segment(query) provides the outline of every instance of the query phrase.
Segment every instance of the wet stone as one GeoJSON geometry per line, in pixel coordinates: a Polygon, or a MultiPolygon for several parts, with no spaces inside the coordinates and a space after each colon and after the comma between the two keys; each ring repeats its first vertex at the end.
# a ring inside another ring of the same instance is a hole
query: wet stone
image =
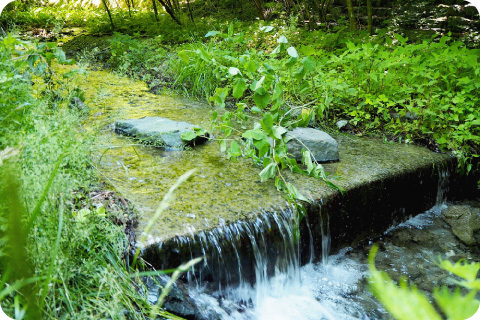
{"type": "Polygon", "coordinates": [[[476,242],[475,236],[474,238],[475,231],[480,230],[480,209],[476,208],[466,205],[455,205],[449,207],[442,212],[442,217],[451,227],[454,234],[464,243],[468,245],[474,245],[476,242]]]}
{"type": "MultiPolygon", "coordinates": [[[[202,314],[202,313],[188,294],[186,288],[181,283],[177,282],[172,284],[171,290],[165,298],[162,307],[169,312],[187,319],[203,320],[206,319],[202,314]]],[[[148,277],[144,278],[144,283],[146,284],[148,293],[147,300],[152,304],[157,304],[158,300],[162,293],[163,288],[165,288],[170,279],[168,276],[156,276],[154,277],[148,277]]]]}
{"type": "Polygon", "coordinates": [[[339,160],[338,142],[325,132],[312,128],[300,128],[299,126],[286,134],[292,138],[287,144],[288,152],[292,154],[299,163],[302,159],[302,149],[308,148],[310,151],[314,159],[318,162],[330,162],[339,160]]]}
{"type": "Polygon", "coordinates": [[[143,117],[145,118],[137,119],[117,120],[115,123],[115,129],[116,133],[133,137],[146,145],[151,145],[157,147],[162,147],[168,149],[181,150],[188,145],[197,145],[205,142],[207,139],[203,137],[198,137],[192,141],[185,141],[180,137],[183,133],[199,127],[190,123],[181,121],[174,121],[169,119],[158,117],[143,117]]]}
{"type": "Polygon", "coordinates": [[[78,110],[79,111],[87,110],[88,107],[87,106],[84,101],[77,97],[72,97],[69,104],[69,108],[78,110]]]}

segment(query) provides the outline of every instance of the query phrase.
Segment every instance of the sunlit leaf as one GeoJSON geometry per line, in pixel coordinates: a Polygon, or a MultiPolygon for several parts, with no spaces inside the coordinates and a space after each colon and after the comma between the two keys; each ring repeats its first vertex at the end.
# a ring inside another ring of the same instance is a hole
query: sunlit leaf
{"type": "Polygon", "coordinates": [[[230,67],[228,70],[228,71],[230,75],[234,75],[241,74],[240,70],[238,68],[234,67],[230,67]]]}
{"type": "Polygon", "coordinates": [[[207,37],[213,37],[221,33],[218,31],[210,31],[204,36],[207,37]]]}
{"type": "Polygon", "coordinates": [[[260,29],[261,31],[266,32],[270,32],[274,30],[274,27],[272,26],[261,26],[260,29]]]}
{"type": "Polygon", "coordinates": [[[277,43],[281,43],[285,44],[289,42],[288,41],[286,37],[282,35],[282,37],[281,35],[277,41],[277,43]]]}
{"type": "Polygon", "coordinates": [[[276,173],[277,165],[273,162],[269,164],[259,173],[261,181],[262,182],[266,181],[269,179],[274,177],[276,173]]]}
{"type": "Polygon", "coordinates": [[[287,50],[287,52],[291,57],[295,58],[298,58],[299,56],[297,50],[292,46],[293,47],[289,47],[287,50]]]}
{"type": "Polygon", "coordinates": [[[195,139],[197,136],[195,132],[189,130],[184,132],[181,135],[181,139],[186,141],[190,141],[195,139]]]}
{"type": "Polygon", "coordinates": [[[242,137],[249,139],[249,138],[257,140],[261,140],[266,138],[266,136],[264,132],[258,129],[254,130],[249,130],[245,131],[242,135],[242,137]]]}
{"type": "Polygon", "coordinates": [[[280,140],[281,138],[282,140],[282,135],[286,133],[287,131],[287,129],[283,127],[279,126],[273,126],[272,129],[272,133],[275,137],[276,138],[280,140]]]}
{"type": "Polygon", "coordinates": [[[462,320],[470,318],[479,308],[480,300],[475,299],[476,291],[472,290],[466,296],[462,295],[458,287],[452,294],[445,286],[441,289],[435,288],[433,294],[434,297],[441,310],[443,311],[449,320],[462,320]]]}

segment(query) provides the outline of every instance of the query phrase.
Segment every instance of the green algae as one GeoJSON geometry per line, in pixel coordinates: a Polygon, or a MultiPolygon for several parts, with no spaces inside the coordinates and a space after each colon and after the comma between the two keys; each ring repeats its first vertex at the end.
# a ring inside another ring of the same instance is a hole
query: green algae
{"type": "MultiPolygon", "coordinates": [[[[88,77],[76,83],[85,91],[86,101],[91,111],[85,122],[85,128],[97,135],[97,148],[94,156],[95,165],[103,176],[120,192],[135,205],[140,215],[139,232],[141,232],[155,211],[163,196],[178,177],[190,169],[196,169],[195,175],[180,188],[176,195],[176,201],[163,215],[153,229],[151,235],[155,241],[164,241],[178,235],[187,235],[194,232],[213,228],[224,223],[253,218],[260,212],[277,210],[286,206],[286,202],[270,182],[260,183],[259,173],[261,168],[255,166],[250,160],[240,159],[236,162],[226,160],[215,142],[182,151],[167,151],[137,144],[132,140],[114,133],[112,125],[118,119],[158,116],[180,121],[187,121],[208,129],[212,107],[202,103],[168,95],[156,95],[149,93],[144,83],[121,77],[105,71],[88,71],[88,77]]],[[[389,145],[378,141],[349,136],[337,135],[335,139],[339,142],[340,162],[325,165],[326,170],[335,174],[334,183],[348,191],[369,183],[448,161],[450,156],[434,153],[422,147],[403,145],[389,145]]],[[[286,176],[303,194],[312,199],[325,199],[338,194],[337,190],[330,188],[323,182],[313,178],[286,172],[286,176]]]]}

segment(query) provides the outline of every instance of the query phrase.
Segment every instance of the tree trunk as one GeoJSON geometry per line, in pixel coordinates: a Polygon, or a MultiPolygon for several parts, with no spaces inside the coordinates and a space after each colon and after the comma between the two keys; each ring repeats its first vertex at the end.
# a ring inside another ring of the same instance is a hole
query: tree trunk
{"type": "Polygon", "coordinates": [[[126,3],[129,11],[129,17],[131,17],[131,9],[130,0],[125,0],[126,3]]]}
{"type": "Polygon", "coordinates": [[[159,21],[158,18],[158,12],[156,4],[156,0],[152,0],[153,7],[156,21],[158,22],[159,21]]]}
{"type": "Polygon", "coordinates": [[[194,25],[195,25],[195,23],[192,11],[190,6],[190,2],[191,1],[187,0],[187,6],[189,13],[190,18],[194,25]]]}
{"type": "Polygon", "coordinates": [[[110,10],[106,2],[106,0],[102,0],[102,2],[106,10],[110,20],[112,28],[112,30],[115,30],[115,28],[111,14],[110,10]]]}
{"type": "Polygon", "coordinates": [[[349,17],[350,25],[350,29],[351,31],[356,30],[356,23],[354,15],[353,2],[353,0],[347,0],[348,13],[349,17]]]}
{"type": "Polygon", "coordinates": [[[181,23],[176,17],[174,11],[173,13],[173,8],[169,7],[169,5],[163,0],[159,0],[159,1],[162,5],[166,11],[171,17],[178,25],[181,25],[181,23]]]}
{"type": "Polygon", "coordinates": [[[373,33],[373,20],[372,16],[373,12],[372,7],[372,0],[367,0],[367,7],[368,25],[368,31],[371,36],[373,33]]]}
{"type": "Polygon", "coordinates": [[[257,10],[259,17],[263,20],[265,20],[265,17],[261,3],[261,1],[259,0],[254,0],[255,4],[255,6],[257,10]]]}

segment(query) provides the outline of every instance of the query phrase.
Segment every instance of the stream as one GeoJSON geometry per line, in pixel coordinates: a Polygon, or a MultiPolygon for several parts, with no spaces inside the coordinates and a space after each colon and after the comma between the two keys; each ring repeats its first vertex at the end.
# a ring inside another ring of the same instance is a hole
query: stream
{"type": "MultiPolygon", "coordinates": [[[[480,252],[477,247],[465,246],[452,232],[441,216],[441,212],[448,207],[442,195],[447,184],[439,185],[439,195],[437,203],[433,208],[390,228],[379,238],[367,241],[361,246],[355,248],[347,247],[340,250],[335,254],[326,256],[321,261],[301,266],[292,262],[286,271],[277,272],[274,277],[263,279],[257,275],[257,282],[254,287],[245,282],[237,286],[213,290],[189,278],[189,291],[207,319],[272,319],[328,320],[393,319],[368,290],[368,263],[367,258],[372,244],[376,243],[381,247],[376,259],[376,265],[379,270],[387,271],[391,278],[398,282],[403,276],[425,293],[433,301],[431,294],[434,287],[446,286],[451,289],[455,287],[451,275],[436,265],[438,257],[455,261],[464,257],[467,261],[478,261],[480,252]]],[[[480,202],[462,202],[462,204],[480,207],[480,202]]],[[[261,266],[263,262],[257,260],[257,266],[261,266]]],[[[256,272],[261,274],[261,268],[257,268],[256,272]]]]}
{"type": "MultiPolygon", "coordinates": [[[[330,238],[328,233],[322,236],[323,257],[313,257],[310,263],[300,267],[299,246],[294,240],[291,225],[291,211],[285,210],[284,201],[271,184],[251,183],[258,180],[258,169],[242,158],[235,164],[223,158],[216,144],[209,143],[194,150],[166,151],[137,144],[128,138],[116,135],[111,126],[116,119],[161,116],[175,120],[192,119],[208,129],[209,115],[202,103],[172,96],[159,96],[149,93],[143,84],[103,71],[89,71],[88,78],[79,78],[76,84],[85,91],[86,102],[90,109],[85,122],[85,129],[96,136],[95,166],[107,181],[131,201],[141,215],[138,231],[143,229],[159,202],[176,178],[189,169],[197,168],[195,177],[179,190],[175,204],[160,219],[145,245],[160,243],[167,238],[176,237],[177,241],[188,241],[189,236],[200,230],[218,226],[215,231],[232,240],[229,250],[236,254],[238,260],[221,269],[226,279],[237,278],[229,284],[209,283],[191,271],[185,277],[186,287],[204,319],[296,319],[300,320],[367,319],[392,319],[367,289],[368,264],[367,259],[372,242],[381,246],[376,261],[378,270],[386,270],[395,281],[402,275],[416,283],[421,290],[432,292],[434,286],[453,285],[448,274],[435,265],[438,256],[455,260],[465,258],[469,261],[480,261],[479,248],[466,246],[456,238],[441,217],[441,210],[446,207],[444,193],[445,181],[439,181],[437,203],[433,208],[405,222],[392,226],[379,238],[368,240],[356,247],[345,247],[328,256],[330,238]],[[245,234],[252,246],[255,265],[254,281],[242,278],[242,263],[237,251],[241,247],[240,233],[245,234]],[[268,266],[268,257],[271,253],[271,245],[263,236],[263,232],[273,228],[280,233],[283,243],[275,244],[280,249],[274,266],[268,266]],[[251,209],[260,205],[264,208],[263,214],[252,215],[251,209]],[[244,223],[246,219],[253,219],[254,223],[244,223]],[[273,276],[266,271],[274,268],[273,276]]],[[[359,180],[369,178],[357,173],[352,167],[342,168],[337,164],[329,167],[334,171],[348,175],[357,174],[359,180]]],[[[410,146],[398,146],[400,153],[419,152],[421,160],[427,156],[426,150],[410,146]]],[[[217,248],[216,257],[222,267],[222,246],[216,243],[214,233],[210,232],[207,240],[217,248]]],[[[305,179],[302,186],[312,190],[313,180],[305,179]]],[[[379,143],[372,147],[382,151],[389,146],[379,143]]],[[[366,169],[384,171],[381,165],[377,169],[369,163],[366,169]]],[[[362,157],[352,152],[352,159],[362,157]]],[[[365,167],[358,165],[359,172],[365,167]]]]}

